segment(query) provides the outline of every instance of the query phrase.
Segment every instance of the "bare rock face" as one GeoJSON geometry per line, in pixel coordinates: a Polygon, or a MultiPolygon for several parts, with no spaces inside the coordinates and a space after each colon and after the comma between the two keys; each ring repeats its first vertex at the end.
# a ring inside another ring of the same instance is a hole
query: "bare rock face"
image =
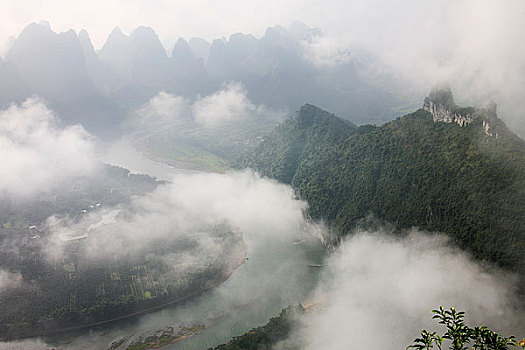
{"type": "Polygon", "coordinates": [[[435,122],[456,123],[461,126],[464,126],[472,123],[474,119],[470,113],[460,113],[458,107],[455,103],[452,93],[448,85],[440,85],[442,86],[437,86],[432,89],[429,96],[425,98],[423,108],[431,113],[435,122]]]}
{"type": "Polygon", "coordinates": [[[488,102],[483,108],[461,107],[456,105],[451,91],[448,85],[441,85],[433,87],[430,93],[424,100],[423,109],[429,112],[433,117],[434,122],[456,123],[461,127],[473,124],[482,126],[485,134],[491,137],[499,138],[501,133],[507,129],[503,122],[498,118],[496,113],[497,109],[496,103],[492,101],[488,102]]]}
{"type": "Polygon", "coordinates": [[[452,93],[449,86],[445,84],[441,84],[433,87],[429,95],[425,100],[425,106],[431,104],[441,107],[445,110],[454,110],[457,106],[455,103],[452,93]]]}
{"type": "Polygon", "coordinates": [[[500,136],[497,130],[501,128],[501,123],[497,116],[497,107],[496,102],[490,101],[480,110],[478,112],[481,116],[483,126],[485,134],[489,136],[499,138],[500,136]]]}

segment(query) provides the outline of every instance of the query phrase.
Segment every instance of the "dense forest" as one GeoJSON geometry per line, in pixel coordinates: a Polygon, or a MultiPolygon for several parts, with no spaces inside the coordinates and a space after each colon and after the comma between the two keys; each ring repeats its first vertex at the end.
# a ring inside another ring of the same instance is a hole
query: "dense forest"
{"type": "MultiPolygon", "coordinates": [[[[300,305],[295,306],[289,306],[281,311],[278,317],[271,318],[267,324],[263,326],[255,328],[241,336],[235,337],[228,343],[217,346],[214,350],[237,350],[254,349],[263,350],[272,349],[278,342],[283,341],[288,337],[294,326],[297,317],[305,313],[305,309],[300,305]]],[[[291,344],[285,349],[296,350],[296,346],[291,344]]]]}
{"type": "MultiPolygon", "coordinates": [[[[145,244],[125,252],[115,251],[112,256],[101,259],[92,259],[87,252],[90,243],[98,239],[98,235],[113,234],[113,231],[88,233],[76,232],[70,237],[63,238],[63,251],[58,255],[48,254],[55,240],[45,220],[52,215],[68,218],[72,222],[78,222],[91,213],[108,208],[121,208],[118,215],[129,215],[124,206],[134,197],[152,191],[161,183],[148,176],[131,174],[127,169],[105,166],[102,171],[94,176],[76,179],[55,193],[49,193],[30,199],[14,199],[7,196],[1,197],[0,224],[0,264],[2,284],[0,291],[0,339],[4,339],[41,334],[110,320],[164,305],[200,293],[227,278],[230,266],[238,263],[236,249],[244,249],[239,243],[239,236],[229,225],[223,224],[207,227],[210,238],[220,243],[224,249],[193,265],[179,258],[185,254],[192,254],[198,245],[197,239],[191,235],[170,235],[144,240],[145,244]]],[[[129,246],[133,242],[122,242],[123,246],[129,246]]]]}
{"type": "MultiPolygon", "coordinates": [[[[524,275],[525,269],[523,254],[525,247],[525,142],[506,128],[503,122],[497,118],[493,103],[482,109],[456,107],[450,91],[432,91],[423,108],[381,126],[368,125],[356,126],[312,105],[304,105],[295,116],[282,123],[236,166],[254,168],[262,174],[292,185],[300,197],[308,202],[310,216],[324,220],[340,235],[351,234],[354,228],[380,224],[392,225],[395,232],[403,235],[404,229],[416,226],[425,230],[445,233],[453,242],[479,259],[491,262],[524,275]]],[[[232,340],[215,349],[270,349],[288,337],[294,324],[294,318],[287,316],[292,307],[288,307],[268,323],[232,340]]],[[[294,349],[295,343],[286,343],[280,347],[294,349]]]]}
{"type": "Polygon", "coordinates": [[[462,108],[455,106],[450,91],[432,97],[443,115],[450,117],[448,122],[439,121],[440,115],[433,116],[431,108],[424,108],[378,127],[372,125],[354,126],[312,105],[304,105],[295,117],[284,122],[237,166],[254,168],[262,174],[292,185],[300,197],[308,202],[310,215],[315,219],[322,219],[344,236],[369,217],[392,224],[397,233],[414,226],[424,230],[446,233],[456,245],[473,254],[476,258],[489,261],[510,269],[525,272],[523,253],[525,246],[525,142],[506,128],[496,116],[494,104],[484,109],[462,108]]]}

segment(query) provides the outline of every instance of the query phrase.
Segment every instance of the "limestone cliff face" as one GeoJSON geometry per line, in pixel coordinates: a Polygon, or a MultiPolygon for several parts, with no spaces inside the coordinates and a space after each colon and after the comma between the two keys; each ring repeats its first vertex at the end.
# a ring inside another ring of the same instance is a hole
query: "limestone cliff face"
{"type": "Polygon", "coordinates": [[[425,98],[423,108],[431,113],[435,122],[456,123],[461,126],[464,126],[472,123],[474,119],[470,113],[458,113],[458,107],[455,103],[450,88],[447,86],[442,86],[440,87],[434,87],[429,96],[425,98]]]}
{"type": "Polygon", "coordinates": [[[497,107],[496,103],[491,101],[485,105],[486,106],[477,112],[481,115],[482,123],[483,127],[486,135],[493,137],[500,138],[498,131],[502,126],[503,122],[499,120],[496,113],[497,107]]]}
{"type": "Polygon", "coordinates": [[[433,88],[428,97],[424,99],[423,109],[431,113],[435,122],[455,123],[462,127],[473,124],[481,124],[486,135],[489,136],[499,138],[498,129],[500,126],[504,127],[503,122],[497,118],[496,109],[498,108],[494,102],[490,102],[484,107],[480,109],[471,107],[463,108],[456,105],[449,86],[439,86],[433,88]]]}

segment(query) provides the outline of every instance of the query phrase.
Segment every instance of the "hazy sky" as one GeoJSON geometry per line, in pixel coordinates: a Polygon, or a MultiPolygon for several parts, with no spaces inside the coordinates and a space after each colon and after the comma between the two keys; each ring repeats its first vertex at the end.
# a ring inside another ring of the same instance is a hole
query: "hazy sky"
{"type": "Polygon", "coordinates": [[[323,59],[332,54],[339,60],[340,49],[356,43],[373,50],[400,73],[425,91],[438,81],[449,81],[461,104],[466,103],[478,105],[489,99],[495,100],[500,107],[500,116],[523,134],[525,127],[521,112],[525,107],[521,97],[525,87],[525,46],[522,41],[525,30],[525,0],[447,0],[437,1],[399,0],[394,2],[385,0],[336,0],[323,3],[310,0],[220,0],[93,0],[89,1],[53,0],[0,0],[0,56],[5,50],[9,35],[17,36],[28,23],[48,20],[55,31],[86,29],[90,34],[95,47],[100,48],[113,28],[118,25],[127,34],[140,25],[153,27],[166,47],[170,49],[178,37],[188,38],[195,36],[207,38],[229,37],[232,33],[243,32],[261,36],[267,27],[278,24],[287,25],[298,19],[312,27],[320,27],[329,39],[317,46],[323,59]]]}
{"type": "Polygon", "coordinates": [[[292,0],[283,1],[275,0],[254,0],[250,1],[234,0],[95,0],[88,1],[54,0],[2,0],[0,16],[0,40],[4,40],[10,35],[17,35],[29,22],[49,21],[54,29],[58,31],[87,29],[92,36],[96,48],[100,47],[113,27],[120,26],[123,31],[128,32],[140,25],[153,26],[164,42],[168,43],[178,37],[202,36],[210,39],[228,35],[239,31],[262,35],[266,27],[276,24],[288,24],[294,20],[301,20],[311,26],[318,26],[327,31],[348,30],[345,35],[356,39],[364,34],[370,38],[381,39],[390,35],[391,29],[412,28],[417,22],[442,21],[459,2],[455,1],[425,2],[413,0],[396,1],[395,4],[382,0],[334,1],[321,5],[318,1],[292,0]]]}

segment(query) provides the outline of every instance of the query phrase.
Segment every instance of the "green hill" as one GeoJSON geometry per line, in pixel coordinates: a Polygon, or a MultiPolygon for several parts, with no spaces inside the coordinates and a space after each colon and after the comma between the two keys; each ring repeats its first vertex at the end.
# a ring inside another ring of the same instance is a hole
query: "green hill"
{"type": "Polygon", "coordinates": [[[322,219],[343,235],[349,233],[365,218],[371,216],[392,224],[397,231],[415,226],[425,230],[445,233],[460,247],[472,253],[476,258],[490,261],[514,270],[525,271],[523,255],[525,248],[525,142],[506,128],[503,122],[497,118],[495,103],[481,109],[457,107],[449,88],[433,90],[421,109],[378,127],[370,125],[357,127],[311,105],[302,106],[296,117],[286,121],[262,142],[240,165],[254,168],[262,174],[292,185],[299,195],[308,202],[310,215],[315,219],[322,219]]]}

